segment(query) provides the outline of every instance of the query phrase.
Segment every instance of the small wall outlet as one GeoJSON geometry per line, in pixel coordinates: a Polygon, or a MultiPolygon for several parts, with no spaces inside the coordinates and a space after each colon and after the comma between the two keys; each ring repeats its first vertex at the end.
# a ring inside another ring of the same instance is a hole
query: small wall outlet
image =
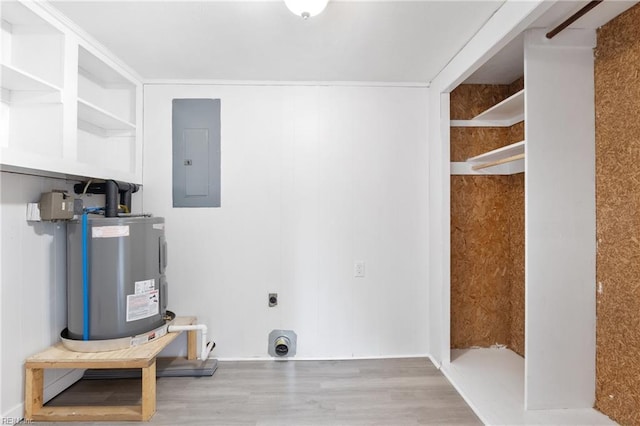
{"type": "Polygon", "coordinates": [[[354,264],[354,277],[358,277],[361,278],[365,277],[365,262],[363,261],[356,261],[354,264]]]}
{"type": "Polygon", "coordinates": [[[268,305],[269,307],[273,307],[277,306],[278,302],[278,294],[276,293],[269,293],[268,300],[268,305]]]}

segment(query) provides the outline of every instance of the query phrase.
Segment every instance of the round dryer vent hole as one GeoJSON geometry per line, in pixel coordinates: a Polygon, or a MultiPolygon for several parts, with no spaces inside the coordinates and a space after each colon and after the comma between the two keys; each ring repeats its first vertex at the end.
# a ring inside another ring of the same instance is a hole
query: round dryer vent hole
{"type": "Polygon", "coordinates": [[[278,358],[285,358],[293,356],[296,354],[297,344],[297,336],[295,332],[291,330],[273,330],[269,335],[268,352],[270,356],[278,358]]]}

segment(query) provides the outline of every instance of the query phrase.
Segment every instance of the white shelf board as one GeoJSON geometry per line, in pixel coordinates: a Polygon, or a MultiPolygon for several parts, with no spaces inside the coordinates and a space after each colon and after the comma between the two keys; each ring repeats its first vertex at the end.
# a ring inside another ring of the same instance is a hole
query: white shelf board
{"type": "Polygon", "coordinates": [[[506,99],[478,115],[472,120],[495,121],[501,121],[514,120],[519,118],[524,119],[524,106],[525,90],[523,89],[506,99]]]}
{"type": "Polygon", "coordinates": [[[141,184],[141,179],[134,174],[136,173],[106,168],[99,164],[90,164],[68,159],[60,158],[54,158],[33,152],[21,151],[8,148],[0,148],[0,170],[18,172],[40,176],[70,179],[83,179],[87,178],[106,179],[113,179],[125,182],[129,182],[141,184]]]}
{"type": "Polygon", "coordinates": [[[59,31],[49,24],[26,6],[17,1],[0,1],[0,14],[1,18],[12,26],[29,26],[32,32],[41,33],[62,34],[59,31]]]}
{"type": "Polygon", "coordinates": [[[499,160],[507,158],[516,155],[520,154],[524,154],[525,145],[525,141],[521,141],[516,143],[499,148],[467,159],[467,162],[480,163],[485,163],[499,160]]]}
{"type": "Polygon", "coordinates": [[[471,168],[479,163],[463,162],[450,162],[450,175],[511,175],[524,172],[525,170],[525,166],[524,159],[520,159],[514,161],[478,170],[474,170],[471,168]]]}
{"type": "Polygon", "coordinates": [[[135,87],[135,84],[127,79],[111,67],[83,47],[79,45],[78,56],[78,66],[79,72],[88,78],[102,86],[117,85],[135,87]]]}
{"type": "Polygon", "coordinates": [[[524,120],[524,102],[525,92],[524,89],[506,99],[474,117],[472,120],[451,120],[450,127],[509,127],[524,120]]]}
{"type": "Polygon", "coordinates": [[[521,141],[516,143],[499,148],[470,158],[465,162],[450,162],[450,175],[510,175],[520,173],[525,171],[525,164],[524,159],[520,159],[506,163],[484,168],[479,170],[473,170],[473,167],[482,164],[500,160],[524,153],[525,147],[525,141],[521,141]]]}
{"type": "Polygon", "coordinates": [[[120,118],[92,104],[81,99],[78,99],[78,120],[89,124],[97,128],[102,129],[106,132],[113,130],[135,131],[136,125],[120,118]]]}
{"type": "Polygon", "coordinates": [[[1,64],[1,87],[10,91],[32,91],[57,93],[61,92],[61,88],[55,86],[27,72],[6,64],[1,64]]]}
{"type": "Polygon", "coordinates": [[[614,425],[617,424],[603,414],[592,408],[551,410],[524,410],[524,389],[525,359],[508,349],[478,349],[451,350],[451,363],[442,366],[443,372],[484,424],[493,425],[526,425],[530,424],[569,425],[614,425]]]}

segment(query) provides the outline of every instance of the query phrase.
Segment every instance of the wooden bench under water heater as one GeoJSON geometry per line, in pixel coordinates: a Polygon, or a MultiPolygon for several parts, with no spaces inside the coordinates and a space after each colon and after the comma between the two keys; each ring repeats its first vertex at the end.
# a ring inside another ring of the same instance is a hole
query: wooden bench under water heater
{"type": "MultiPolygon", "coordinates": [[[[115,351],[90,353],[76,352],[67,349],[62,343],[58,343],[39,353],[28,358],[25,363],[25,421],[146,421],[153,416],[156,410],[156,356],[182,333],[172,332],[143,345],[115,351]],[[142,396],[140,405],[130,406],[70,406],[50,407],[43,404],[44,369],[95,369],[131,369],[140,368],[142,372],[142,396]]],[[[197,331],[187,331],[187,359],[194,360],[197,356],[197,331]]],[[[174,320],[173,325],[188,325],[197,323],[196,317],[178,317],[174,320]]]]}

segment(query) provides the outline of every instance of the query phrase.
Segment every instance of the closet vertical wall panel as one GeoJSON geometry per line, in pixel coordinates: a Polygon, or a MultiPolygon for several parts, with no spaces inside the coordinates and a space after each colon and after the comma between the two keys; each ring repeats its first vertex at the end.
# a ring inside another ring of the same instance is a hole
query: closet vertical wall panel
{"type": "Polygon", "coordinates": [[[622,424],[640,425],[640,214],[640,69],[640,5],[637,5],[599,29],[595,68],[596,111],[597,229],[598,246],[597,261],[597,375],[596,408],[622,424]]]}
{"type": "Polygon", "coordinates": [[[527,409],[584,408],[593,406],[595,387],[595,162],[593,62],[595,31],[567,29],[552,40],[545,39],[544,31],[528,31],[525,36],[525,130],[527,141],[525,151],[525,233],[526,316],[525,403],[527,409]]]}
{"type": "MultiPolygon", "coordinates": [[[[509,176],[509,238],[510,244],[509,248],[510,256],[509,272],[510,286],[510,338],[508,347],[521,356],[525,357],[525,280],[525,233],[524,229],[525,211],[524,201],[525,193],[524,172],[509,176]]],[[[509,128],[509,135],[510,143],[525,140],[524,121],[509,128]]],[[[523,79],[519,79],[510,86],[510,93],[514,93],[522,89],[524,84],[523,79]]]]}

